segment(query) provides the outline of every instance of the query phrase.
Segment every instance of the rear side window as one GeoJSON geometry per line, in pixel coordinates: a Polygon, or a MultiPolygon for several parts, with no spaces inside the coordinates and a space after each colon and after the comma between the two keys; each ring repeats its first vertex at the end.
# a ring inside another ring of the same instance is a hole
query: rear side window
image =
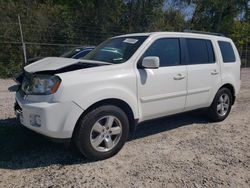
{"type": "Polygon", "coordinates": [[[220,49],[223,59],[223,62],[226,63],[231,63],[236,61],[236,60],[235,56],[234,51],[230,42],[220,41],[218,41],[218,42],[220,49]]]}
{"type": "Polygon", "coordinates": [[[205,64],[214,63],[215,61],[214,51],[213,48],[212,44],[210,40],[200,39],[195,39],[187,38],[186,40],[187,48],[189,56],[189,64],[205,64]]]}
{"type": "Polygon", "coordinates": [[[147,49],[142,58],[149,56],[155,56],[159,57],[160,61],[160,67],[173,66],[178,65],[181,63],[180,48],[180,44],[179,39],[175,38],[163,38],[157,40],[147,49]]]}

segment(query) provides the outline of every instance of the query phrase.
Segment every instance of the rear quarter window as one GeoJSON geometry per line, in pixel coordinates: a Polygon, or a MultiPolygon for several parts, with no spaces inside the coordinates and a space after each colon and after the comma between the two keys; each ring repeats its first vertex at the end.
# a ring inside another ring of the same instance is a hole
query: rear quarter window
{"type": "Polygon", "coordinates": [[[225,63],[234,63],[236,60],[234,51],[232,46],[230,42],[222,41],[218,41],[218,42],[222,56],[224,64],[225,63]]]}

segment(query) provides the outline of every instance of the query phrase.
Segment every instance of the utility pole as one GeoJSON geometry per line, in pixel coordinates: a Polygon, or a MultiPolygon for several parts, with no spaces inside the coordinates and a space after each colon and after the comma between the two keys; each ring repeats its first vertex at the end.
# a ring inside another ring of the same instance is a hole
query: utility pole
{"type": "Polygon", "coordinates": [[[21,23],[20,15],[18,13],[18,19],[20,31],[21,40],[23,52],[24,60],[24,66],[25,66],[27,62],[26,47],[23,36],[22,28],[21,23]]]}

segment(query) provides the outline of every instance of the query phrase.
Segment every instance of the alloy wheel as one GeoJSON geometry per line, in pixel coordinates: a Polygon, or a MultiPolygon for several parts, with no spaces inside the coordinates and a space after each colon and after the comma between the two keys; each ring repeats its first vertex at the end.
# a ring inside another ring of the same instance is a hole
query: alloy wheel
{"type": "Polygon", "coordinates": [[[122,133],[122,127],[121,123],[117,117],[110,115],[109,116],[105,116],[96,121],[93,126],[90,135],[90,139],[92,147],[96,150],[101,152],[105,152],[109,151],[115,147],[119,141],[121,137],[122,133]]]}
{"type": "Polygon", "coordinates": [[[217,108],[217,113],[221,116],[223,116],[227,114],[229,108],[230,102],[230,100],[228,94],[225,94],[225,93],[221,95],[218,101],[217,108]]]}

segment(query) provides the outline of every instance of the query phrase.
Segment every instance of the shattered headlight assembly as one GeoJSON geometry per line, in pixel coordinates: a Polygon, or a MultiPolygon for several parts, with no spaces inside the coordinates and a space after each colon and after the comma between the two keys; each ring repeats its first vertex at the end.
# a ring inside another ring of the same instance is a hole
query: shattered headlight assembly
{"type": "Polygon", "coordinates": [[[55,93],[58,89],[61,83],[61,79],[57,76],[53,75],[36,75],[30,80],[28,80],[24,78],[22,84],[22,89],[26,94],[31,95],[47,95],[55,93]]]}

